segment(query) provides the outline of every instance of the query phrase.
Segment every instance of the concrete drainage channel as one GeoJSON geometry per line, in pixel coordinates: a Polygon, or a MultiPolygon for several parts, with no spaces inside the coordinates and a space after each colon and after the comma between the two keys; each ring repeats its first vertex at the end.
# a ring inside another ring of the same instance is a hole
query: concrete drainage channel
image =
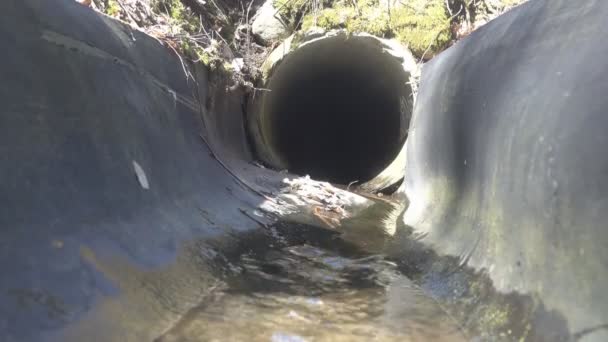
{"type": "Polygon", "coordinates": [[[7,52],[0,68],[3,110],[0,120],[1,175],[0,262],[5,275],[0,282],[0,341],[203,341],[224,338],[228,341],[405,340],[605,341],[608,318],[606,228],[605,146],[608,142],[605,95],[606,46],[590,43],[604,38],[608,4],[533,0],[490,23],[425,65],[414,106],[410,78],[417,71],[412,57],[395,43],[366,35],[328,34],[289,39],[266,61],[263,90],[250,94],[246,123],[242,114],[244,93],[229,89],[205,68],[192,68],[196,82],[184,78],[181,61],[152,38],[74,3],[26,0],[1,4],[0,41],[7,52]],[[576,32],[587,39],[564,39],[576,32]],[[334,183],[320,182],[269,167],[334,183]],[[258,156],[266,167],[254,165],[258,156]]]}

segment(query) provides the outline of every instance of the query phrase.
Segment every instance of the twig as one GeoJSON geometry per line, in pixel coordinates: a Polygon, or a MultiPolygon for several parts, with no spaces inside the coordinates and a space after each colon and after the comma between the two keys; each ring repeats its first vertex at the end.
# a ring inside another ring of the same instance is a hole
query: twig
{"type": "Polygon", "coordinates": [[[450,7],[449,0],[445,0],[445,4],[448,12],[450,15],[451,16],[453,15],[452,11],[450,7]]]}
{"type": "Polygon", "coordinates": [[[220,16],[221,16],[222,20],[226,22],[228,21],[228,18],[224,13],[219,7],[215,1],[213,0],[210,1],[218,11],[220,16]]]}
{"type": "Polygon", "coordinates": [[[427,1],[423,7],[423,8],[418,7],[420,6],[416,6],[416,7],[409,4],[407,0],[401,0],[399,1],[398,2],[400,6],[406,7],[412,10],[417,14],[418,14],[423,10],[429,5],[429,1],[427,1]]]}
{"type": "MultiPolygon", "coordinates": [[[[307,1],[303,1],[305,2],[298,8],[298,12],[302,12],[303,13],[298,22],[295,26],[296,29],[303,21],[305,14],[304,6],[305,7],[309,5],[307,1]]],[[[313,13],[315,14],[315,25],[316,23],[316,19],[317,13],[313,13]]]]}
{"type": "Polygon", "coordinates": [[[256,96],[256,92],[259,91],[265,91],[269,92],[273,91],[271,89],[261,88],[252,87],[253,91],[253,98],[254,100],[256,96]]]}
{"type": "Polygon", "coordinates": [[[349,191],[351,186],[354,184],[359,182],[359,180],[355,180],[355,181],[350,182],[347,186],[346,190],[349,191]]]}
{"type": "Polygon", "coordinates": [[[132,16],[129,11],[122,2],[121,0],[116,0],[116,1],[126,14],[132,22],[138,29],[139,27],[139,26],[135,20],[132,16]]]}
{"type": "MultiPolygon", "coordinates": [[[[352,4],[356,11],[358,16],[361,16],[362,14],[357,4],[356,0],[351,0],[351,4],[352,4]]],[[[389,12],[389,17],[390,15],[390,10],[389,12]]]]}
{"type": "Polygon", "coordinates": [[[251,0],[248,6],[246,14],[246,15],[247,37],[246,38],[247,49],[246,53],[249,58],[250,53],[251,43],[251,28],[249,22],[249,16],[250,10],[254,0],[251,0]]]}
{"type": "MultiPolygon", "coordinates": [[[[424,52],[419,60],[419,65],[423,61],[425,56],[428,52],[434,43],[435,43],[438,38],[440,34],[444,32],[444,30],[440,30],[435,37],[430,43],[424,52]]],[[[459,15],[463,8],[462,4],[461,7],[457,13],[451,16],[448,20],[450,22],[457,16],[459,15]]]]}
{"type": "Polygon", "coordinates": [[[281,5],[279,8],[275,9],[275,14],[274,12],[273,17],[279,21],[284,27],[288,27],[288,23],[283,19],[279,12],[284,7],[293,0],[289,0],[281,5]]]}
{"type": "Polygon", "coordinates": [[[483,1],[484,5],[485,5],[490,13],[495,14],[498,12],[498,9],[493,7],[493,5],[484,0],[483,1]]]}
{"type": "Polygon", "coordinates": [[[217,30],[214,30],[214,31],[219,38],[229,47],[230,46],[229,44],[222,36],[217,30]]]}
{"type": "Polygon", "coordinates": [[[205,34],[208,39],[212,39],[211,38],[209,34],[206,30],[204,26],[202,24],[202,17],[200,14],[199,16],[201,24],[201,28],[202,30],[205,34]]]}
{"type": "Polygon", "coordinates": [[[183,60],[181,56],[174,47],[170,44],[165,44],[168,46],[172,49],[179,59],[183,70],[186,77],[186,81],[188,81],[191,77],[196,84],[196,82],[193,76],[187,69],[183,60]]]}
{"type": "Polygon", "coordinates": [[[280,7],[276,9],[277,11],[277,13],[282,9],[288,4],[289,4],[295,0],[289,0],[285,2],[280,6],[280,7]]]}

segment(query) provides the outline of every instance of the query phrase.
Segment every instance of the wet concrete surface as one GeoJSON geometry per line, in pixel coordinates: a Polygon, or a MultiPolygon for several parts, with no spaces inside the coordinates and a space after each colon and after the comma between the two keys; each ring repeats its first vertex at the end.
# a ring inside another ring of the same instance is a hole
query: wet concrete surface
{"type": "Polygon", "coordinates": [[[382,255],[363,252],[355,246],[341,240],[337,234],[302,225],[284,225],[271,228],[278,234],[248,241],[246,250],[226,263],[222,284],[198,306],[189,311],[176,325],[156,341],[160,342],[237,341],[270,341],[274,342],[307,341],[467,341],[466,336],[457,321],[442,308],[437,301],[425,293],[399,271],[396,264],[388,260],[382,255]]]}

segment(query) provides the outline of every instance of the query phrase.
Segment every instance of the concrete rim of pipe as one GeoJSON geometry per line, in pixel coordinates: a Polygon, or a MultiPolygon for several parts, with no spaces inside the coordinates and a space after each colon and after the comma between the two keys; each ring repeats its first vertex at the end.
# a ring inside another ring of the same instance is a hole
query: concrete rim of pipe
{"type": "Polygon", "coordinates": [[[399,183],[404,178],[406,141],[414,101],[412,80],[418,73],[418,67],[411,53],[400,43],[366,34],[348,34],[342,30],[289,37],[269,55],[263,66],[263,82],[250,98],[247,126],[257,158],[275,169],[286,169],[295,174],[308,175],[316,179],[343,185],[355,182],[360,189],[372,192],[381,191],[399,183]]]}

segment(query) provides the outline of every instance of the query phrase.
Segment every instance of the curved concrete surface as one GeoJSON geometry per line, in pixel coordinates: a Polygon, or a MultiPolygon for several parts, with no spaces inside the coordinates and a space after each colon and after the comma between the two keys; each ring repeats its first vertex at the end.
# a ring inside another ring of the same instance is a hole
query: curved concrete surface
{"type": "MultiPolygon", "coordinates": [[[[240,93],[231,93],[203,69],[186,78],[179,59],[153,39],[68,0],[1,2],[0,40],[5,56],[0,64],[2,112],[0,116],[0,228],[0,264],[4,273],[0,280],[0,341],[151,341],[161,336],[214,288],[232,250],[244,247],[270,220],[254,211],[268,205],[267,185],[283,175],[250,166],[252,156],[245,137],[240,93]],[[237,178],[234,170],[249,177],[247,182],[237,178]]],[[[600,1],[535,0],[490,23],[426,65],[407,143],[407,170],[402,188],[412,204],[398,219],[409,226],[396,226],[395,239],[386,251],[412,271],[425,268],[425,259],[410,259],[414,247],[433,249],[423,255],[456,259],[454,268],[438,267],[449,276],[444,279],[429,271],[423,275],[421,286],[445,303],[457,295],[478,307],[497,299],[522,322],[517,333],[492,336],[489,340],[607,340],[608,304],[602,290],[608,283],[606,242],[608,161],[602,152],[607,142],[605,46],[600,44],[607,31],[608,5],[600,1]],[[475,280],[468,272],[479,272],[491,282],[492,289],[475,280]],[[515,310],[515,300],[527,309],[515,310]]],[[[483,325],[500,326],[503,310],[485,316],[471,315],[483,325]]],[[[368,198],[357,198],[354,205],[362,211],[371,206],[368,198]]]]}
{"type": "MultiPolygon", "coordinates": [[[[532,295],[556,314],[563,315],[565,321],[551,327],[549,321],[538,317],[537,324],[547,324],[546,331],[570,330],[571,338],[587,341],[607,341],[608,298],[605,294],[608,278],[608,159],[605,149],[608,144],[608,99],[605,94],[608,89],[608,48],[602,42],[608,31],[605,21],[608,16],[608,3],[601,1],[538,1],[533,0],[490,23],[440,55],[424,67],[420,89],[409,135],[405,190],[412,204],[403,217],[406,224],[439,254],[458,256],[462,263],[488,273],[498,291],[532,295]]],[[[561,340],[555,336],[544,340],[561,340]]]]}
{"type": "MultiPolygon", "coordinates": [[[[240,211],[256,207],[262,198],[243,187],[218,163],[200,137],[203,127],[195,83],[186,80],[179,59],[153,39],[71,1],[4,1],[1,5],[0,37],[4,53],[0,67],[2,114],[0,118],[0,151],[2,166],[0,170],[0,263],[3,275],[0,279],[0,341],[152,341],[197,303],[214,282],[211,260],[216,256],[212,242],[230,247],[228,236],[260,226],[240,211]]],[[[206,103],[206,73],[200,72],[197,76],[201,100],[206,103]]],[[[232,154],[239,150],[238,141],[232,138],[233,147],[224,146],[232,154]]],[[[214,139],[220,141],[228,133],[215,131],[214,139]]],[[[230,106],[217,103],[224,110],[230,106]]]]}

